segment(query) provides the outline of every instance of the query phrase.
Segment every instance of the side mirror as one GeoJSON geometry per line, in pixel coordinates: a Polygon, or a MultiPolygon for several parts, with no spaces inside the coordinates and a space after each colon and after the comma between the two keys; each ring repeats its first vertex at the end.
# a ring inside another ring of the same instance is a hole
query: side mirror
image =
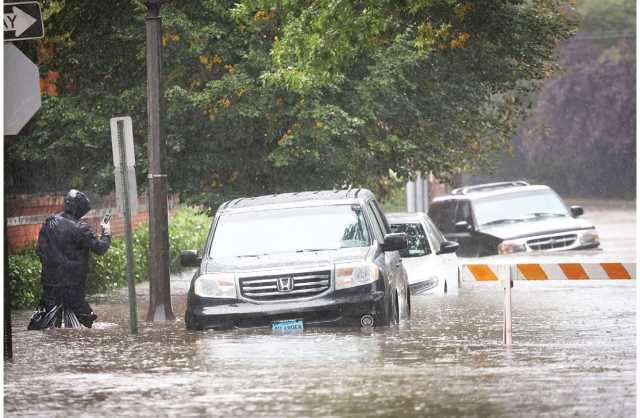
{"type": "Polygon", "coordinates": [[[455,232],[462,233],[471,231],[471,226],[468,222],[463,220],[464,221],[460,221],[455,224],[455,232]]]}
{"type": "Polygon", "coordinates": [[[386,252],[387,251],[398,251],[407,248],[407,238],[405,233],[393,233],[385,235],[383,244],[382,245],[382,250],[386,252]]]}
{"type": "MultiPolygon", "coordinates": [[[[443,254],[447,254],[456,252],[459,247],[459,243],[458,242],[450,241],[445,241],[441,243],[440,251],[437,253],[438,255],[443,254]]],[[[461,221],[465,223],[467,222],[463,221],[461,221]]]]}
{"type": "Polygon", "coordinates": [[[197,267],[201,265],[202,259],[195,250],[190,250],[186,251],[182,251],[180,255],[180,262],[182,266],[189,267],[197,267]]]}
{"type": "Polygon", "coordinates": [[[583,207],[579,206],[571,206],[570,208],[572,217],[578,217],[583,215],[584,214],[584,210],[583,207]]]}

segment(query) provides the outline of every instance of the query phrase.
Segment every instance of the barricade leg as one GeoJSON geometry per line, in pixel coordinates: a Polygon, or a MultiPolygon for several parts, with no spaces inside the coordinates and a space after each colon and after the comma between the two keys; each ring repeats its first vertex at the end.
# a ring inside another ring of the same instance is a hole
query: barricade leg
{"type": "Polygon", "coordinates": [[[512,345],[512,323],[511,300],[511,287],[513,282],[516,266],[508,266],[509,270],[507,275],[506,280],[503,280],[504,292],[504,315],[503,338],[503,343],[509,347],[512,345]]]}

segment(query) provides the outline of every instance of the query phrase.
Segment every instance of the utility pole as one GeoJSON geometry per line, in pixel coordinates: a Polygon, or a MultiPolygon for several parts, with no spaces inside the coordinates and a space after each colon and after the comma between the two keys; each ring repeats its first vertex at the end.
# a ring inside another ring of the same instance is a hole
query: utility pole
{"type": "Polygon", "coordinates": [[[146,31],[147,91],[148,134],[149,182],[149,244],[150,301],[147,321],[175,320],[171,304],[169,266],[168,212],[167,201],[167,178],[162,169],[162,161],[164,157],[164,145],[161,137],[160,114],[161,90],[160,86],[161,62],[161,26],[160,9],[164,0],[147,0],[146,5],[149,11],[145,20],[146,31]]]}

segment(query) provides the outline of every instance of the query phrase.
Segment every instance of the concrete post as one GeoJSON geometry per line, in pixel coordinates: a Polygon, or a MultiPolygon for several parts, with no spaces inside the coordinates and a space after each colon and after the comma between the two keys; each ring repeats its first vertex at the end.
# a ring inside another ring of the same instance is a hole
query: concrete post
{"type": "Polygon", "coordinates": [[[147,0],[148,14],[145,20],[147,47],[146,51],[147,69],[148,144],[149,166],[148,178],[149,182],[149,242],[150,296],[149,309],[147,317],[147,321],[168,320],[175,320],[171,304],[169,265],[168,213],[167,196],[167,178],[162,169],[162,160],[164,156],[164,144],[161,138],[160,110],[161,94],[160,78],[161,70],[161,20],[159,13],[163,0],[147,0]]]}

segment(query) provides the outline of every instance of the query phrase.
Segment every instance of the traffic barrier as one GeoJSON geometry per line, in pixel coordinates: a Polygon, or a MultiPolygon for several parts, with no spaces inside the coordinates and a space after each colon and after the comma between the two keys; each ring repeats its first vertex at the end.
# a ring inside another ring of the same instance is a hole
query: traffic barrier
{"type": "Polygon", "coordinates": [[[503,343],[511,347],[512,341],[511,290],[514,281],[522,280],[533,281],[560,280],[636,280],[636,263],[604,262],[589,262],[577,263],[573,262],[541,263],[514,263],[508,264],[486,263],[472,263],[459,265],[459,277],[460,281],[493,282],[500,281],[503,286],[505,297],[503,336],[503,343]]]}
{"type": "MultiPolygon", "coordinates": [[[[636,263],[601,263],[589,262],[587,263],[524,263],[510,264],[517,268],[511,280],[526,280],[530,281],[541,280],[636,280],[636,263]]],[[[460,270],[462,281],[497,281],[506,277],[500,277],[505,274],[511,274],[511,270],[500,271],[501,264],[488,264],[473,263],[462,265],[460,270]]]]}

